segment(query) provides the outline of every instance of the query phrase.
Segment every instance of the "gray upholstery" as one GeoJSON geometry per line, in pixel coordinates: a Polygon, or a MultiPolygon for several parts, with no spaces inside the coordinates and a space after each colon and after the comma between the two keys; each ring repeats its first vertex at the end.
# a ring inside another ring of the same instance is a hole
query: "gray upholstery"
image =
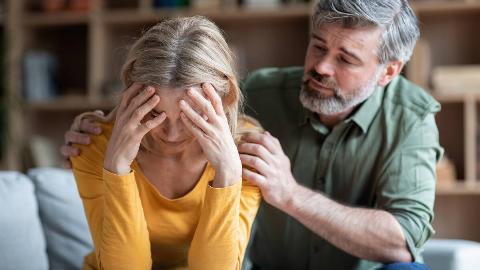
{"type": "Polygon", "coordinates": [[[28,175],[35,185],[35,191],[38,202],[40,216],[47,242],[47,252],[51,269],[80,269],[83,263],[83,257],[92,250],[92,242],[85,216],[82,203],[78,194],[74,177],[70,170],[47,168],[31,169],[28,173],[28,175]]]}
{"type": "Polygon", "coordinates": [[[38,213],[37,203],[34,192],[34,187],[31,181],[25,175],[15,172],[0,172],[0,268],[4,270],[43,270],[48,269],[48,263],[45,239],[38,213]]]}

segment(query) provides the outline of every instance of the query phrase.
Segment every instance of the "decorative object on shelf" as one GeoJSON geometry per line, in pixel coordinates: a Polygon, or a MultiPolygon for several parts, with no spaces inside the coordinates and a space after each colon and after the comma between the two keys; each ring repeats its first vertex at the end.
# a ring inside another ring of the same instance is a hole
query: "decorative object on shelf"
{"type": "Polygon", "coordinates": [[[247,7],[260,7],[258,8],[265,7],[275,7],[280,5],[282,1],[280,0],[243,0],[243,5],[247,7]]]}
{"type": "Polygon", "coordinates": [[[91,0],[70,0],[68,6],[69,10],[76,11],[80,11],[78,12],[85,11],[89,11],[91,8],[91,0]]]}
{"type": "Polygon", "coordinates": [[[66,0],[43,0],[42,4],[45,12],[58,12],[64,9],[66,5],[66,0]]]}
{"type": "Polygon", "coordinates": [[[436,169],[436,173],[437,183],[440,184],[454,183],[456,181],[457,177],[455,167],[452,161],[447,158],[446,155],[438,162],[436,169]]]}
{"type": "Polygon", "coordinates": [[[29,101],[43,101],[50,100],[56,96],[57,90],[55,79],[57,72],[57,60],[53,55],[45,51],[30,51],[25,54],[23,62],[24,97],[29,101]]]}
{"type": "Polygon", "coordinates": [[[417,43],[413,52],[412,56],[410,60],[407,64],[406,73],[407,78],[418,85],[425,89],[429,89],[430,84],[429,80],[431,68],[431,51],[429,43],[424,39],[420,39],[417,43]]]}
{"type": "Polygon", "coordinates": [[[32,160],[33,164],[32,165],[36,167],[58,167],[61,163],[57,148],[52,140],[52,139],[37,135],[29,137],[30,148],[32,156],[32,160]]]}
{"type": "Polygon", "coordinates": [[[435,92],[449,94],[454,93],[459,94],[463,94],[480,93],[480,65],[462,65],[457,66],[439,66],[433,69],[432,76],[432,81],[435,92]]]}
{"type": "Polygon", "coordinates": [[[153,3],[155,8],[176,8],[185,7],[189,6],[189,0],[154,0],[154,2],[153,3]]]}

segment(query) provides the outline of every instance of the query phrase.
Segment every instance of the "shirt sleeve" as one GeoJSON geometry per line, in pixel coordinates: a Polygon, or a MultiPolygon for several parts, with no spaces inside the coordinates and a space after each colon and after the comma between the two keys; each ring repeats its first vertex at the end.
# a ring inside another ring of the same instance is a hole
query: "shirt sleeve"
{"type": "Polygon", "coordinates": [[[378,182],[376,189],[377,207],[385,210],[389,212],[394,216],[401,226],[405,237],[407,246],[412,256],[415,261],[421,261],[420,251],[423,245],[435,231],[431,225],[433,218],[433,209],[435,194],[435,181],[436,177],[435,172],[436,164],[442,155],[443,151],[439,144],[439,136],[433,114],[429,114],[414,127],[403,143],[400,144],[400,149],[393,156],[378,182]]]}
{"type": "Polygon", "coordinates": [[[72,158],[73,170],[81,199],[83,203],[91,234],[93,239],[98,269],[151,269],[152,263],[148,230],[133,172],[122,176],[116,175],[103,168],[104,153],[107,143],[105,136],[93,136],[91,145],[85,146],[78,146],[82,152],[78,157],[72,158]]]}
{"type": "Polygon", "coordinates": [[[234,185],[223,188],[214,188],[208,185],[205,196],[202,211],[198,225],[190,247],[189,256],[189,269],[197,270],[198,269],[217,269],[221,270],[226,269],[240,269],[246,248],[250,235],[252,224],[259,207],[261,199],[261,194],[258,187],[245,180],[236,182],[234,185]]]}

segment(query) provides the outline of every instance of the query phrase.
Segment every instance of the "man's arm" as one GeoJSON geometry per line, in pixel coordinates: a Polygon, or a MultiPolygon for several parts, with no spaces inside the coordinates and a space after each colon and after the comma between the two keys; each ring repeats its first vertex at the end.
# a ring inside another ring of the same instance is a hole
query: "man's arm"
{"type": "Polygon", "coordinates": [[[246,167],[243,171],[244,177],[258,185],[266,202],[290,215],[317,234],[344,251],[364,259],[382,262],[404,262],[413,261],[416,251],[431,234],[430,224],[432,216],[435,177],[434,173],[436,157],[438,157],[438,135],[432,115],[426,119],[414,132],[402,147],[399,153],[386,167],[385,172],[380,175],[376,192],[377,198],[377,209],[366,209],[344,206],[328,198],[324,195],[298,185],[291,172],[290,161],[283,151],[278,140],[267,133],[256,135],[252,134],[242,138],[248,143],[239,146],[242,162],[246,167]],[[409,168],[399,167],[402,163],[409,168]],[[398,190],[399,182],[403,187],[398,190]]]}
{"type": "Polygon", "coordinates": [[[406,241],[399,223],[391,214],[383,210],[356,208],[345,206],[334,201],[321,194],[299,185],[295,184],[289,197],[282,203],[278,205],[280,209],[293,217],[315,233],[346,252],[358,257],[369,260],[387,263],[392,262],[411,262],[412,258],[406,244],[406,241]]]}

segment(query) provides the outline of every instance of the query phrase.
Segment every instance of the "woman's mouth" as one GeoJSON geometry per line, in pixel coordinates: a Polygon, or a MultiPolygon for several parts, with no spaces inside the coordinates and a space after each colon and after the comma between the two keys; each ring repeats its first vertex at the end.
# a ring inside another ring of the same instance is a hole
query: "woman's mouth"
{"type": "Polygon", "coordinates": [[[174,141],[169,141],[161,139],[162,143],[164,143],[166,145],[174,147],[179,146],[186,142],[186,140],[174,141]]]}

